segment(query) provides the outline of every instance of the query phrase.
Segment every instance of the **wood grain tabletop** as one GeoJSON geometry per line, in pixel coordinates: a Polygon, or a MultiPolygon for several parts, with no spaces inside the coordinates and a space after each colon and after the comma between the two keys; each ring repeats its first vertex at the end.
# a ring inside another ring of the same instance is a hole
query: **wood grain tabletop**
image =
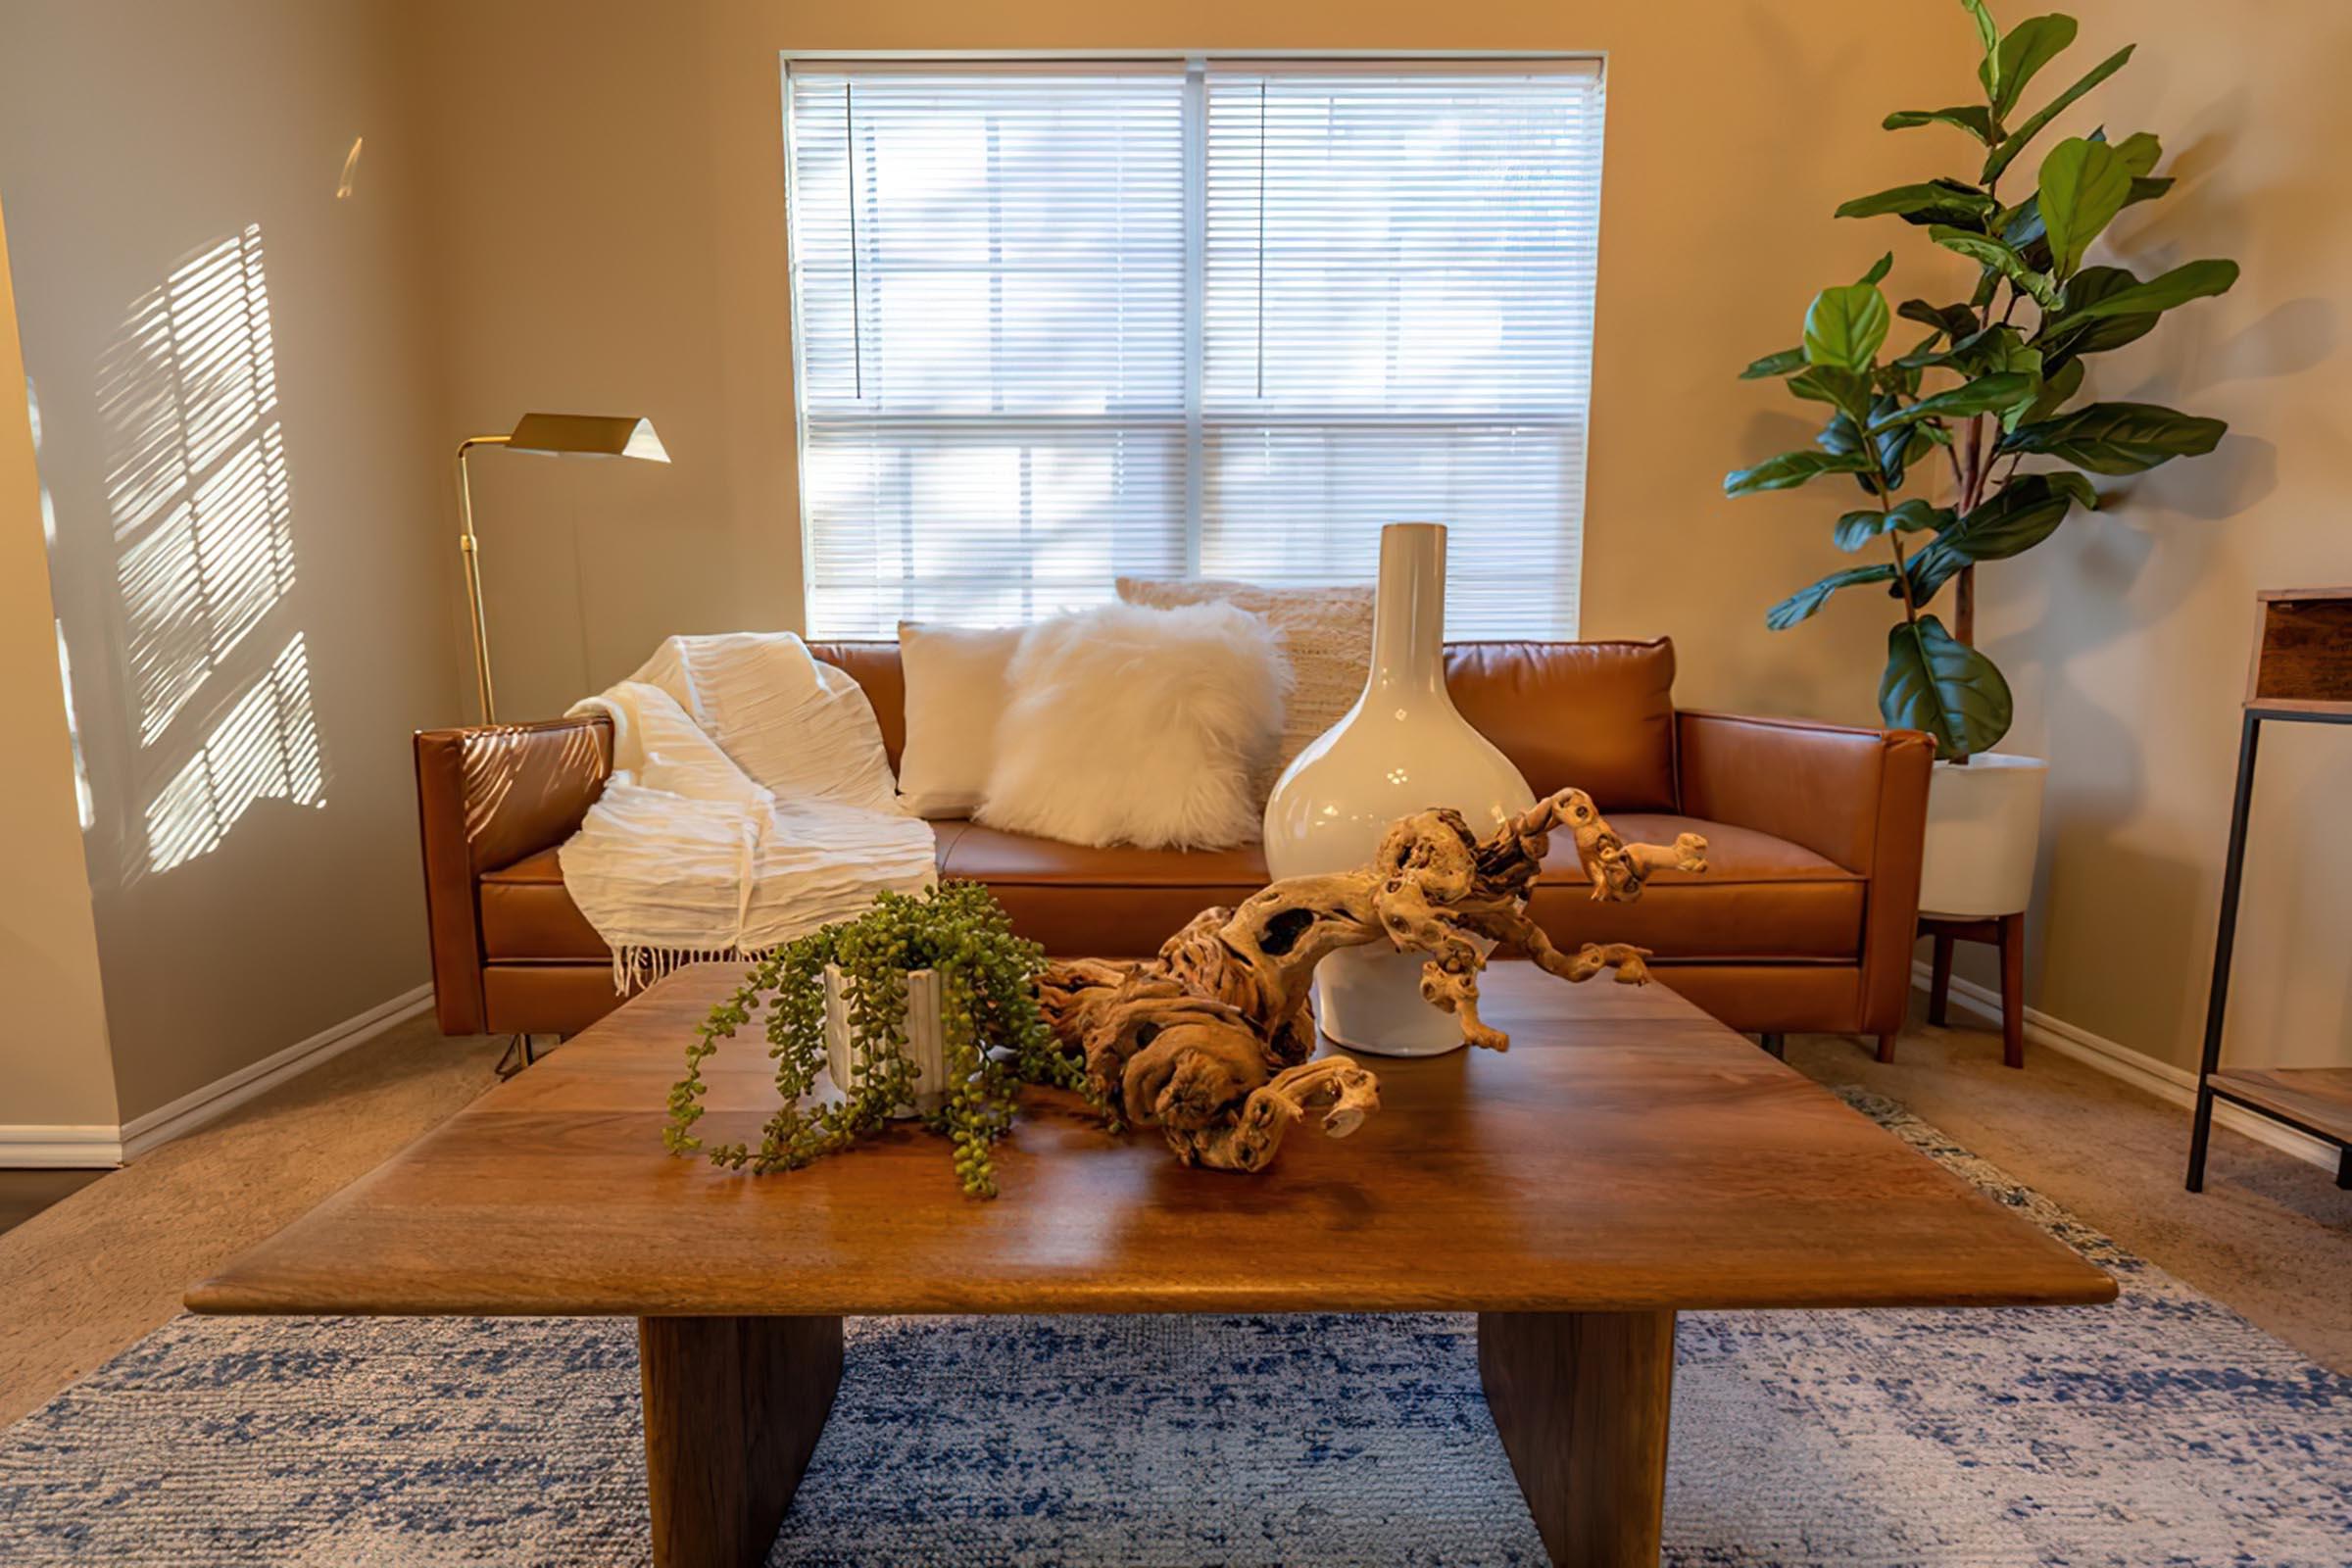
{"type": "MultiPolygon", "coordinates": [[[[996,1164],[1004,1196],[981,1201],[959,1194],[945,1143],[907,1124],[801,1171],[760,1178],[664,1152],[664,1102],[698,1019],[741,975],[733,964],[683,969],[503,1085],[189,1294],[191,1309],[214,1313],[750,1315],[982,1312],[1416,1310],[1550,1311],[2091,1303],[2114,1297],[2109,1277],[1662,986],[1567,985],[1514,961],[1494,966],[1484,1015],[1514,1038],[1507,1054],[1469,1050],[1433,1059],[1365,1059],[1381,1076],[1382,1108],[1351,1138],[1334,1141],[1302,1126],[1268,1173],[1253,1177],[1180,1167],[1152,1131],[1110,1137],[1072,1096],[1034,1091],[996,1164]]],[[[752,1139],[774,1095],[762,1039],[746,1034],[711,1058],[705,1137],[752,1139]]]]}

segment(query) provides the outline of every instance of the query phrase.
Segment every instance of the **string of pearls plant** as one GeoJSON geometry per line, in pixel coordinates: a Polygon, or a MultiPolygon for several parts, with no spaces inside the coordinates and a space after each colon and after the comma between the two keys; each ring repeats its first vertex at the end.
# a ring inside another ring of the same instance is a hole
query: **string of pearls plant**
{"type": "Polygon", "coordinates": [[[907,974],[927,968],[940,973],[948,1087],[945,1102],[922,1122],[953,1140],[956,1173],[964,1193],[980,1199],[997,1195],[992,1149],[1010,1130],[1017,1092],[1026,1083],[1075,1090],[1115,1125],[1116,1117],[1077,1057],[1058,1045],[1039,1009],[1036,980],[1046,965],[1042,947],[1012,935],[1009,918],[982,884],[952,881],[914,896],[884,891],[865,913],[796,938],[758,960],[739,989],[714,1008],[686,1052],[687,1073],[670,1091],[665,1144],[675,1155],[703,1150],[715,1165],[763,1173],[795,1169],[875,1132],[909,1098],[919,1070],[906,1053],[907,974]],[[692,1130],[705,1111],[702,1063],[759,1012],[767,1004],[766,1031],[780,1103],[757,1142],[706,1147],[692,1130]],[[849,980],[849,1028],[870,1054],[856,1087],[842,1098],[813,1103],[809,1098],[826,1061],[824,971],[830,963],[849,980]]]}

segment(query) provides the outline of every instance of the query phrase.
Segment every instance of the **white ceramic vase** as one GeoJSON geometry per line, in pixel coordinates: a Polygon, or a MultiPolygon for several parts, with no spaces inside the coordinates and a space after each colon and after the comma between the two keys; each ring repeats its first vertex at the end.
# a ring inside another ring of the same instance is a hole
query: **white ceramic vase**
{"type": "MultiPolygon", "coordinates": [[[[948,1086],[942,1018],[942,976],[933,969],[908,970],[906,980],[906,1054],[918,1070],[910,1100],[890,1110],[892,1117],[908,1117],[936,1110],[944,1102],[948,1086]]],[[[837,1089],[848,1095],[862,1081],[868,1052],[851,1029],[850,1006],[856,984],[836,966],[828,963],[823,970],[825,1011],[824,1028],[828,1073],[837,1089]]]]}
{"type": "MultiPolygon", "coordinates": [[[[1432,523],[1396,523],[1383,528],[1371,665],[1365,691],[1349,712],[1298,756],[1276,783],[1263,817],[1264,850],[1273,878],[1349,870],[1369,861],[1392,823],[1406,814],[1443,806],[1458,809],[1480,834],[1533,805],[1534,795],[1515,765],[1457,713],[1446,689],[1443,661],[1446,528],[1432,523]]],[[[1462,1046],[1458,1021],[1423,1001],[1418,988],[1424,957],[1380,945],[1339,951],[1322,959],[1316,973],[1316,1009],[1322,1033],[1352,1051],[1391,1055],[1434,1055],[1462,1046]]]]}
{"type": "Polygon", "coordinates": [[[1922,913],[1955,917],[1980,918],[2022,912],[2031,902],[2047,761],[2034,758],[1986,753],[1974,755],[1965,766],[1938,760],[1932,771],[1920,902],[1922,913]]]}

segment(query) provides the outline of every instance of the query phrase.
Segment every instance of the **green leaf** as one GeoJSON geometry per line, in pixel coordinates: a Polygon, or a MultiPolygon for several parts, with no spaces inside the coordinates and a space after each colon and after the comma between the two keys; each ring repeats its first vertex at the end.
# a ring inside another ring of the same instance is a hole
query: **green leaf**
{"type": "Polygon", "coordinates": [[[1935,615],[1921,615],[1916,622],[1899,622],[1889,632],[1888,659],[1880,689],[1881,713],[1889,726],[1924,730],[1936,739],[1938,756],[1959,760],[1991,747],[2007,732],[2013,716],[2013,700],[2004,678],[1986,657],[1953,638],[1935,615]]]}
{"type": "Polygon", "coordinates": [[[1988,187],[2048,122],[2084,94],[2111,75],[2130,60],[2135,46],[2128,45],[2094,68],[2004,138],[1993,148],[1981,173],[1981,182],[1988,187]]]}
{"type": "Polygon", "coordinates": [[[1865,273],[1858,281],[1861,285],[1874,286],[1882,282],[1890,270],[1894,258],[1890,251],[1884,254],[1865,273]]]}
{"type": "Polygon", "coordinates": [[[1842,514],[1835,527],[1833,541],[1838,549],[1850,553],[1858,551],[1887,532],[1912,532],[1949,526],[1955,518],[1950,509],[1937,508],[1923,499],[1913,498],[1883,512],[1875,510],[1856,510],[1842,514]]]}
{"type": "Polygon", "coordinates": [[[2034,401],[2015,413],[2004,424],[2012,430],[2021,424],[2048,418],[2079,391],[2084,376],[2085,367],[2082,359],[2071,359],[2045,378],[2040,392],[2034,401]]]}
{"type": "Polygon", "coordinates": [[[1870,367],[1890,326],[1890,316],[1884,297],[1874,284],[1854,284],[1824,289],[1808,309],[1803,332],[1807,362],[1864,371],[1870,367]]]}
{"type": "Polygon", "coordinates": [[[2080,475],[2033,474],[2017,476],[1956,522],[1939,530],[1936,538],[1909,559],[1910,594],[1915,604],[1927,605],[1950,577],[1970,564],[2012,557],[2037,545],[2061,524],[2073,504],[2082,498],[2075,487],[2089,488],[2080,475]]]}
{"type": "Polygon", "coordinates": [[[2005,277],[2046,309],[2055,305],[2060,297],[2057,284],[2051,277],[2031,268],[2019,252],[1991,236],[1938,224],[1930,230],[1930,236],[1935,242],[1979,262],[1992,273],[2005,277]]]}
{"type": "Polygon", "coordinates": [[[2188,416],[2157,405],[2119,402],[2092,404],[2054,418],[2021,426],[2002,439],[2000,451],[2047,455],[2093,472],[2112,475],[2141,472],[2178,457],[2210,454],[2228,428],[2223,420],[2188,416]]]}
{"type": "Polygon", "coordinates": [[[2115,290],[2077,309],[2067,309],[2057,325],[2062,326],[2081,319],[2164,312],[2193,300],[2227,293],[2240,275],[2237,263],[2226,260],[2201,260],[2182,265],[2149,281],[2115,290]]]}
{"type": "Polygon", "coordinates": [[[2042,220],[2039,196],[2037,192],[2015,207],[2007,209],[1995,217],[1992,226],[2000,239],[2022,255],[2030,253],[2036,244],[2046,239],[2046,226],[2042,220]]]}
{"type": "Polygon", "coordinates": [[[2041,163],[2037,192],[2039,213],[2051,245],[2053,270],[2061,276],[2071,275],[2079,267],[2087,248],[2127,202],[2132,175],[2116,148],[2083,138],[2069,138],[2054,147],[2041,163]]]}
{"type": "Polygon", "coordinates": [[[2005,409],[2031,400],[2038,385],[2038,376],[2020,372],[2000,372],[1982,375],[1962,385],[1890,412],[1882,418],[1874,419],[1870,427],[1873,434],[1925,418],[1968,416],[2005,409]]]}
{"type": "Polygon", "coordinates": [[[1985,85],[1988,95],[1996,91],[1999,51],[1998,28],[1984,0],[1961,0],[1962,7],[1970,13],[1976,24],[1983,57],[1979,70],[1980,80],[1985,85]]]}
{"type": "Polygon", "coordinates": [[[1864,373],[1834,366],[1820,365],[1810,367],[1788,380],[1788,390],[1802,398],[1829,404],[1858,418],[1866,417],[1872,397],[1871,379],[1864,373]]]}
{"type": "Polygon", "coordinates": [[[1916,224],[1950,223],[1963,225],[1981,220],[1998,208],[1997,200],[1973,187],[1955,181],[1939,180],[1893,187],[1847,201],[1835,210],[1836,218],[1863,218],[1894,214],[1916,224]]]}
{"type": "Polygon", "coordinates": [[[2116,152],[2134,180],[2150,175],[2161,157],[2161,142],[2153,133],[2139,132],[2129,136],[2115,147],[2116,152]]]}
{"type": "Polygon", "coordinates": [[[1882,122],[1884,129],[1891,130],[1915,127],[1930,123],[1946,123],[1964,129],[1988,146],[1994,141],[1987,108],[1981,105],[1963,105],[1932,111],[1899,111],[1888,115],[1882,122]]]}
{"type": "Polygon", "coordinates": [[[1801,368],[1807,363],[1803,349],[1791,348],[1760,358],[1750,363],[1740,374],[1740,379],[1754,379],[1780,376],[1801,368]]]}
{"type": "Polygon", "coordinates": [[[1938,329],[1955,341],[1977,330],[1979,323],[1976,314],[1963,305],[1936,307],[1923,300],[1905,300],[1896,313],[1904,318],[1938,329]]]}
{"type": "Polygon", "coordinates": [[[2135,178],[2132,180],[2126,203],[2127,207],[2162,197],[2173,187],[2176,181],[2171,177],[2155,178],[2135,178]]]}
{"type": "Polygon", "coordinates": [[[1823,473],[1861,472],[1872,466],[1869,458],[1858,452],[1837,453],[1800,450],[1781,455],[1756,466],[1729,473],[1724,482],[1725,495],[1734,497],[1798,486],[1823,473]]]}
{"type": "Polygon", "coordinates": [[[1843,588],[1867,583],[1892,580],[1895,571],[1891,564],[1845,569],[1826,576],[1772,607],[1765,615],[1768,629],[1783,630],[1794,626],[1817,612],[1835,593],[1843,588]]]}
{"type": "Polygon", "coordinates": [[[2020,331],[2004,322],[1996,324],[1953,347],[1954,364],[1971,376],[2000,372],[2017,372],[2030,374],[2038,379],[2042,368],[2040,352],[2027,345],[2020,331]]]}
{"type": "Polygon", "coordinates": [[[2014,107],[2032,76],[2072,43],[2077,35],[2077,21],[2063,14],[2032,18],[2018,24],[1999,44],[1991,78],[1984,81],[1996,116],[2004,116],[2014,107]]]}
{"type": "Polygon", "coordinates": [[[2160,317],[2152,312],[2094,317],[2084,314],[2086,308],[2123,290],[2138,287],[2138,280],[2128,270],[2095,266],[2084,268],[2066,282],[2058,312],[2048,316],[2033,341],[2043,353],[2045,377],[2079,355],[2109,351],[2136,340],[2153,328],[2160,317]]]}

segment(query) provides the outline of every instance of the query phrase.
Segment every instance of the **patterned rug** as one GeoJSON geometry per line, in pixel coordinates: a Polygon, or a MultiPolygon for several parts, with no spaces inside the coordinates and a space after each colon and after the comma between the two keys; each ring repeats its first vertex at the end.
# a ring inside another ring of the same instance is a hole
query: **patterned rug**
{"type": "MultiPolygon", "coordinates": [[[[2123,1299],[2104,1309],[1691,1314],[1681,1325],[1664,1556],[1673,1565],[2340,1568],[2352,1559],[2352,1379],[2329,1374],[2030,1193],[1891,1104],[1848,1093],[1861,1109],[2076,1247],[2122,1281],[2123,1299]]],[[[826,1564],[1541,1564],[1544,1556],[1480,1396],[1469,1319],[1421,1316],[854,1320],[839,1399],[770,1566],[826,1564]]],[[[0,1436],[0,1564],[295,1565],[639,1564],[648,1561],[632,1327],[600,1320],[236,1320],[180,1318],[0,1436]]]]}

